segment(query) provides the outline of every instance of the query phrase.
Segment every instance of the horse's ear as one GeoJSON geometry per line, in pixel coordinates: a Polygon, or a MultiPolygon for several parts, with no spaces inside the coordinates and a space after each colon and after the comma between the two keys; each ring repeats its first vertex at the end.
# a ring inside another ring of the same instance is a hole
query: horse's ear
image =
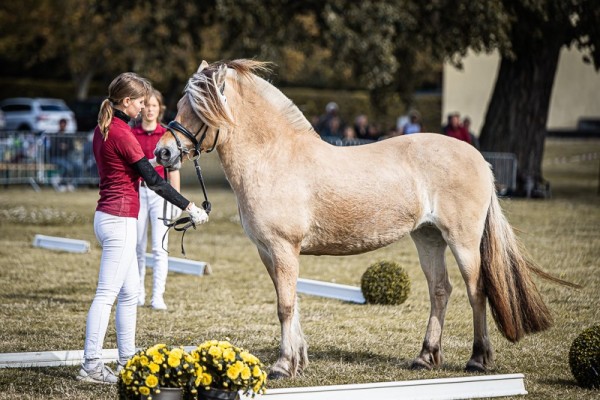
{"type": "Polygon", "coordinates": [[[199,73],[204,69],[208,67],[210,65],[204,60],[203,60],[199,67],[197,71],[197,73],[199,73]]]}
{"type": "Polygon", "coordinates": [[[221,92],[222,93],[224,89],[226,75],[228,70],[227,66],[223,64],[223,65],[219,66],[219,67],[214,76],[215,83],[221,92]]]}

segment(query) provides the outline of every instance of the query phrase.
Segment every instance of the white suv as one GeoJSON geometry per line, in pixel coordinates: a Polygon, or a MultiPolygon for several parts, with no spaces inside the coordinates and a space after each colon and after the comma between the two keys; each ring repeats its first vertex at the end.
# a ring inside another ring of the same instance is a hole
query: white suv
{"type": "Polygon", "coordinates": [[[77,131],[77,126],[75,116],[63,100],[59,99],[45,98],[9,98],[0,102],[0,108],[4,114],[5,120],[5,130],[25,130],[55,132],[59,131],[59,121],[65,119],[67,123],[65,132],[73,133],[77,131]]]}

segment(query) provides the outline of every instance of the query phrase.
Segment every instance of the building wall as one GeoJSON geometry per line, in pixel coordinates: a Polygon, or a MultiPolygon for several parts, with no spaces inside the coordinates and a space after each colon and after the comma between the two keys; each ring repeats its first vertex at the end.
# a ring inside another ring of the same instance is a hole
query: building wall
{"type": "MultiPolygon", "coordinates": [[[[600,119],[600,73],[595,71],[592,65],[583,63],[581,53],[576,50],[562,49],[551,100],[547,129],[576,129],[579,118],[593,118],[600,119]]],[[[463,61],[463,69],[459,70],[447,64],[444,66],[443,81],[442,116],[444,124],[447,114],[459,111],[462,117],[469,116],[472,121],[472,130],[478,135],[483,124],[490,97],[494,86],[499,66],[499,55],[495,52],[491,54],[476,54],[470,51],[463,61]]]]}

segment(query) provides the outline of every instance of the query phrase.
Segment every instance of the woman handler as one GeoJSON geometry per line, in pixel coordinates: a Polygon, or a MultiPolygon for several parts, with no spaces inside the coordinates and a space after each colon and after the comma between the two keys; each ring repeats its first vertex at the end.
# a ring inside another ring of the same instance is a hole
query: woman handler
{"type": "Polygon", "coordinates": [[[117,383],[117,378],[111,369],[105,366],[101,360],[103,344],[113,303],[117,300],[116,313],[116,330],[118,353],[118,364],[123,365],[135,352],[135,335],[139,281],[136,252],[137,232],[137,220],[139,209],[139,199],[138,194],[140,177],[147,183],[148,187],[170,202],[188,213],[195,224],[208,222],[208,214],[183,197],[158,175],[144,154],[139,143],[135,138],[128,123],[131,118],[136,118],[143,108],[145,99],[153,88],[148,81],[133,73],[123,73],[113,80],[108,89],[108,98],[102,103],[93,137],[93,149],[100,179],[100,196],[94,218],[94,230],[97,238],[102,247],[102,252],[97,289],[87,317],[83,364],[77,376],[78,380],[99,383],[117,383]]]}

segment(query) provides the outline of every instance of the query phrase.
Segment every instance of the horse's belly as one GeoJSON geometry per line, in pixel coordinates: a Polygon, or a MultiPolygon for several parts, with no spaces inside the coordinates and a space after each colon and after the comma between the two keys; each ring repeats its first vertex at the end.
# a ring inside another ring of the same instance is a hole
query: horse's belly
{"type": "Polygon", "coordinates": [[[380,234],[362,235],[356,236],[352,235],[332,237],[317,237],[313,236],[305,238],[302,243],[301,248],[301,254],[308,255],[348,255],[359,254],[375,250],[384,247],[397,241],[407,234],[410,230],[397,230],[397,231],[381,233],[380,234]]]}

